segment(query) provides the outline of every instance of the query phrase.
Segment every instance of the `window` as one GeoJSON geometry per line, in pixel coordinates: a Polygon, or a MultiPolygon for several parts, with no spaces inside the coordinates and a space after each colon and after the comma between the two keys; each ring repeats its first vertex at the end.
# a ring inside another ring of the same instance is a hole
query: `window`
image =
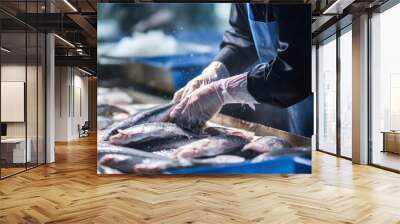
{"type": "Polygon", "coordinates": [[[344,30],[342,35],[340,37],[340,102],[340,154],[345,157],[352,158],[352,36],[351,25],[349,28],[344,30]]]}
{"type": "MultiPolygon", "coordinates": [[[[17,20],[11,16],[1,12],[0,15],[0,45],[1,49],[0,66],[0,84],[1,100],[0,109],[1,114],[0,122],[2,128],[0,150],[0,178],[4,178],[37,166],[41,164],[45,163],[45,67],[44,69],[46,55],[45,48],[45,35],[35,28],[31,28],[22,22],[17,20]]],[[[41,6],[44,5],[44,1],[36,1],[32,2],[17,2],[22,17],[24,13],[39,13],[43,12],[41,6]]],[[[1,2],[0,6],[11,5],[16,5],[12,2],[1,2]]]]}
{"type": "Polygon", "coordinates": [[[336,41],[335,36],[325,43],[319,45],[318,52],[318,106],[317,104],[318,110],[318,149],[324,151],[332,153],[336,153],[336,105],[336,79],[337,75],[336,68],[336,41]]]}
{"type": "Polygon", "coordinates": [[[400,102],[399,98],[400,94],[400,64],[398,58],[398,52],[400,52],[400,31],[397,27],[400,20],[400,4],[399,4],[381,13],[374,14],[371,20],[371,70],[371,83],[370,114],[371,126],[370,135],[372,143],[371,154],[371,161],[373,164],[397,170],[400,170],[400,102]]]}

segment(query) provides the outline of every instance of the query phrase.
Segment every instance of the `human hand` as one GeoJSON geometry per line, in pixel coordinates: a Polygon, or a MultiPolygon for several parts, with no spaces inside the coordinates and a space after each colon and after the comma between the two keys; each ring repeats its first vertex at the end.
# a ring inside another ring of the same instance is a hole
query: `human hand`
{"type": "Polygon", "coordinates": [[[216,81],[202,87],[196,90],[189,95],[184,97],[171,111],[170,116],[178,125],[191,130],[195,130],[204,126],[205,122],[212,118],[215,114],[219,112],[223,105],[231,103],[241,103],[252,104],[257,103],[247,90],[247,74],[242,74],[236,76],[216,81]]]}
{"type": "Polygon", "coordinates": [[[229,77],[229,73],[228,71],[223,64],[217,61],[214,61],[202,71],[202,74],[201,74],[190,81],[182,88],[175,93],[173,99],[173,103],[177,103],[186,97],[199,88],[206,85],[223,78],[229,77]]]}

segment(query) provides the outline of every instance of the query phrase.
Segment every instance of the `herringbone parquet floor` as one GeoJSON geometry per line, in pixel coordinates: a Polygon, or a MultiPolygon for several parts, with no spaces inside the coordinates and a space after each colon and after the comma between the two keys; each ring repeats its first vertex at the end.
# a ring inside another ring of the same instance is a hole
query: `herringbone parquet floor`
{"type": "Polygon", "coordinates": [[[93,136],[80,141],[57,145],[57,160],[55,164],[40,167],[7,179],[0,181],[0,223],[169,223],[173,224],[184,223],[332,223],[400,223],[400,175],[375,168],[366,166],[352,165],[351,162],[318,152],[313,155],[313,175],[273,176],[218,176],[164,177],[96,176],[96,141],[93,136]]]}

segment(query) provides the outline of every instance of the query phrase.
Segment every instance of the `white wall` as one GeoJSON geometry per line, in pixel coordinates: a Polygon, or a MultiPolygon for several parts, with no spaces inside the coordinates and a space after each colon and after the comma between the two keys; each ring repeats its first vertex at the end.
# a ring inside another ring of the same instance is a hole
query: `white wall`
{"type": "Polygon", "coordinates": [[[68,141],[68,120],[69,114],[68,110],[69,106],[68,101],[69,100],[68,91],[70,80],[70,76],[69,78],[68,71],[69,71],[67,67],[56,67],[55,70],[55,141],[68,141]]]}
{"type": "MultiPolygon", "coordinates": [[[[26,68],[29,75],[33,72],[37,73],[36,72],[36,67],[31,66],[25,67],[25,65],[11,64],[1,65],[1,81],[8,82],[26,82],[25,78],[26,74],[26,68]]],[[[26,122],[7,122],[7,133],[8,137],[25,137],[25,130],[26,122]]],[[[27,88],[27,103],[30,104],[34,101],[34,104],[29,106],[36,108],[36,88],[27,88]]],[[[28,113],[28,122],[32,122],[33,120],[35,124],[37,118],[36,113],[28,113]]],[[[36,81],[28,80],[30,85],[36,86],[36,81]]],[[[34,128],[34,124],[29,124],[28,129],[32,127],[33,128],[36,130],[36,125],[34,128]]],[[[7,108],[1,108],[1,110],[7,110],[7,108]]],[[[29,109],[28,112],[32,112],[29,109]]],[[[29,138],[29,132],[28,135],[29,138]]]]}
{"type": "Polygon", "coordinates": [[[88,78],[81,72],[78,69],[70,67],[56,67],[56,78],[55,109],[56,128],[55,141],[70,141],[79,138],[78,125],[82,126],[86,120],[88,122],[88,78]]]}

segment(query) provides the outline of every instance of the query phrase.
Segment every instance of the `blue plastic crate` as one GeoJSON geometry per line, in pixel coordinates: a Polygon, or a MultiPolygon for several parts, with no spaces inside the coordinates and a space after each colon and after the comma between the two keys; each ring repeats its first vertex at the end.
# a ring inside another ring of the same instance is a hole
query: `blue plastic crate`
{"type": "Polygon", "coordinates": [[[310,174],[312,169],[311,168],[311,161],[312,160],[294,156],[281,156],[283,157],[278,157],[268,160],[255,163],[247,162],[236,164],[229,164],[219,165],[205,166],[189,168],[185,168],[167,171],[162,172],[165,174],[310,174]]]}
{"type": "Polygon", "coordinates": [[[193,54],[177,55],[166,56],[150,57],[139,57],[131,58],[132,61],[143,64],[151,66],[158,67],[166,69],[171,69],[173,78],[174,86],[175,90],[177,90],[184,86],[186,83],[201,73],[204,68],[214,59],[215,53],[200,54],[196,53],[191,53],[193,54]]]}

